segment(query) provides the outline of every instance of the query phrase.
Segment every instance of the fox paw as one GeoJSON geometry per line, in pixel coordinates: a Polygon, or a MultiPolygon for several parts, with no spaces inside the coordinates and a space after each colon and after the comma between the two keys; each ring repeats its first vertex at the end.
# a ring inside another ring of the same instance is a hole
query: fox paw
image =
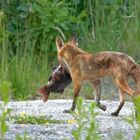
{"type": "Polygon", "coordinates": [[[63,113],[71,113],[72,112],[71,108],[70,110],[64,110],[63,113]]]}
{"type": "Polygon", "coordinates": [[[99,104],[101,105],[98,107],[104,111],[106,111],[107,107],[104,105],[99,104]]]}
{"type": "Polygon", "coordinates": [[[118,112],[114,112],[110,114],[112,115],[110,116],[118,116],[118,112]]]}

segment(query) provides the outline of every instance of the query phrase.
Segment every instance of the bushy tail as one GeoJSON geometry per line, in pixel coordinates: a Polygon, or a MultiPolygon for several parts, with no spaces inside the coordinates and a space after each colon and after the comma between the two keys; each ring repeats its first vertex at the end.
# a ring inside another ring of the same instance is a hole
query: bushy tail
{"type": "Polygon", "coordinates": [[[136,65],[136,66],[132,68],[131,73],[131,74],[135,81],[136,85],[135,96],[136,96],[140,95],[140,66],[138,65],[136,65]]]}

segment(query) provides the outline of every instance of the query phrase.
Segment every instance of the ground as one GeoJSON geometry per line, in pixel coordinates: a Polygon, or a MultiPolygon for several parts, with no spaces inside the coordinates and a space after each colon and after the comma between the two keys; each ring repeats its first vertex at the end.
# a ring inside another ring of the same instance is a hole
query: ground
{"type": "MultiPolygon", "coordinates": [[[[63,110],[70,108],[72,101],[70,100],[49,100],[48,102],[44,103],[40,100],[35,100],[37,101],[29,101],[15,102],[11,102],[8,104],[8,108],[12,109],[12,114],[15,115],[27,114],[30,115],[40,116],[42,115],[48,118],[55,120],[59,120],[63,121],[62,123],[54,124],[51,123],[47,124],[16,124],[11,121],[8,121],[9,129],[9,130],[6,135],[6,140],[13,140],[15,139],[15,135],[18,134],[21,136],[26,132],[32,139],[41,140],[49,140],[74,139],[71,134],[72,130],[76,129],[77,125],[74,123],[69,123],[68,121],[72,119],[73,119],[72,115],[63,113],[63,110]]],[[[122,135],[127,139],[131,140],[133,139],[134,131],[132,127],[124,119],[132,114],[134,110],[133,105],[131,102],[126,102],[118,117],[113,117],[110,115],[116,108],[118,104],[118,102],[112,101],[103,101],[101,102],[107,106],[107,110],[104,112],[96,107],[95,110],[98,114],[96,117],[96,121],[99,125],[98,132],[102,139],[103,140],[112,140],[112,136],[120,134],[122,135]]],[[[92,101],[84,101],[85,105],[92,101]]],[[[84,135],[83,138],[84,140],[84,135]]]]}

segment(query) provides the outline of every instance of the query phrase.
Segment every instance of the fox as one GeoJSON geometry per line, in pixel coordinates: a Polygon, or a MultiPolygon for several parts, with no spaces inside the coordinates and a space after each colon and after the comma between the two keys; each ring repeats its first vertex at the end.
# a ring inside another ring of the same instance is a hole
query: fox
{"type": "Polygon", "coordinates": [[[72,105],[70,109],[68,110],[64,110],[65,114],[75,110],[76,106],[77,99],[83,82],[86,81],[90,82],[95,90],[95,100],[96,106],[97,106],[104,111],[108,108],[104,105],[100,103],[101,95],[101,79],[106,76],[108,76],[112,78],[115,84],[119,91],[119,103],[115,111],[110,114],[113,116],[118,116],[119,113],[123,106],[125,102],[125,94],[129,94],[128,95],[133,98],[136,97],[140,95],[140,65],[136,63],[132,57],[124,53],[112,51],[105,51],[93,53],[89,53],[80,48],[79,47],[78,40],[76,35],[72,35],[70,39],[66,42],[64,42],[62,38],[58,36],[56,38],[57,56],[60,64],[63,64],[67,70],[70,74],[71,77],[74,90],[74,95],[72,105]],[[128,80],[129,76],[133,78],[136,84],[136,88],[135,90],[131,88],[128,84],[128,80]]]}

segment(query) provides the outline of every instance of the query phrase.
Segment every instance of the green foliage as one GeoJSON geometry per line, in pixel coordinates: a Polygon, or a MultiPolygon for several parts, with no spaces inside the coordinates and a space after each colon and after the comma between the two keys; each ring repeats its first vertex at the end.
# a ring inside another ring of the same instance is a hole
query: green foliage
{"type": "Polygon", "coordinates": [[[139,96],[135,98],[134,99],[135,113],[135,117],[137,125],[138,126],[133,128],[135,128],[136,135],[135,133],[134,140],[139,140],[140,136],[140,96],[139,96]]]}
{"type": "MultiPolygon", "coordinates": [[[[46,51],[47,54],[49,59],[50,59],[56,56],[56,49],[54,40],[57,35],[61,33],[60,31],[67,32],[72,32],[70,28],[72,27],[73,20],[69,20],[74,18],[75,17],[70,14],[71,9],[72,10],[69,6],[69,2],[67,3],[63,1],[59,0],[55,1],[45,0],[23,0],[19,2],[16,1],[18,0],[8,1],[2,0],[1,4],[2,10],[6,16],[7,17],[6,26],[7,30],[9,33],[10,45],[16,52],[17,48],[27,47],[36,52],[37,51],[46,51]]],[[[75,23],[80,22],[80,17],[79,20],[75,20],[75,23]]]]}
{"type": "Polygon", "coordinates": [[[133,127],[135,134],[133,138],[133,140],[139,140],[140,136],[140,96],[136,97],[134,97],[133,100],[134,105],[135,109],[135,113],[133,114],[128,118],[125,120],[133,127]]]}
{"type": "Polygon", "coordinates": [[[140,126],[140,96],[136,97],[134,97],[134,100],[133,100],[135,108],[135,111],[136,115],[135,113],[136,117],[136,120],[139,124],[140,126]]]}
{"type": "MultiPolygon", "coordinates": [[[[0,108],[0,138],[1,140],[5,140],[5,136],[7,131],[8,131],[8,126],[6,122],[7,117],[10,115],[11,110],[9,109],[7,109],[7,108],[6,104],[7,105],[9,101],[9,97],[11,92],[11,83],[7,81],[4,81],[0,83],[0,97],[2,97],[3,101],[2,103],[1,101],[0,108]]],[[[29,138],[25,133],[23,137],[21,137],[18,135],[16,136],[16,140],[31,140],[31,138],[29,138]]]]}
{"type": "Polygon", "coordinates": [[[100,1],[96,0],[95,2],[89,1],[87,4],[86,8],[89,9],[88,12],[89,16],[87,17],[90,19],[89,23],[91,23],[91,31],[92,33],[88,35],[86,33],[84,38],[86,39],[82,46],[88,50],[93,52],[94,51],[101,51],[99,50],[105,51],[103,50],[119,51],[127,53],[135,58],[139,58],[137,51],[140,50],[139,43],[140,36],[139,35],[140,32],[139,27],[139,6],[138,7],[135,5],[140,5],[138,1],[133,2],[130,0],[126,1],[118,0],[107,0],[103,1],[103,0],[100,1]]]}
{"type": "Polygon", "coordinates": [[[11,83],[10,83],[6,81],[2,81],[4,82],[0,83],[0,90],[1,96],[4,102],[4,106],[5,105],[9,102],[9,98],[11,90],[11,83]]]}
{"type": "Polygon", "coordinates": [[[140,55],[139,57],[140,45],[140,23],[140,2],[135,0],[93,0],[95,1],[89,0],[88,1],[82,0],[68,0],[64,1],[60,0],[1,0],[0,3],[0,73],[0,80],[6,80],[11,82],[14,90],[13,97],[11,98],[22,99],[36,98],[36,91],[39,86],[46,83],[46,79],[47,79],[50,72],[50,67],[55,64],[57,59],[56,54],[57,53],[55,45],[55,37],[60,34],[64,38],[69,38],[72,33],[75,32],[79,35],[79,46],[90,52],[102,51],[104,50],[119,51],[127,53],[135,58],[139,63],[140,55]]]}
{"type": "Polygon", "coordinates": [[[6,119],[6,118],[10,112],[11,111],[7,109],[6,104],[8,103],[9,99],[10,92],[11,90],[11,84],[9,82],[5,81],[3,82],[1,82],[0,85],[0,95],[3,99],[4,103],[3,101],[3,105],[1,102],[0,109],[0,113],[1,111],[0,116],[0,138],[3,140],[5,139],[5,135],[8,129],[8,127],[5,121],[6,119]]]}
{"type": "Polygon", "coordinates": [[[23,137],[19,136],[21,135],[16,135],[16,140],[33,140],[25,133],[23,137]]]}
{"type": "Polygon", "coordinates": [[[96,113],[94,112],[95,104],[96,103],[90,103],[89,105],[85,105],[82,100],[81,98],[78,99],[77,108],[77,113],[74,113],[72,114],[77,123],[78,126],[75,131],[74,129],[72,132],[72,134],[75,140],[81,140],[82,138],[82,134],[85,134],[85,140],[91,140],[95,139],[98,140],[99,138],[98,134],[97,133],[97,124],[95,123],[95,119],[96,113]]]}
{"type": "Polygon", "coordinates": [[[74,24],[80,23],[81,19],[85,14],[80,15],[77,20],[74,21],[75,16],[71,14],[72,10],[71,4],[70,2],[66,2],[59,0],[55,1],[45,0],[23,0],[19,1],[15,0],[10,1],[8,0],[1,0],[0,3],[0,49],[2,50],[0,53],[0,64],[1,68],[0,71],[1,79],[7,80],[7,79],[11,81],[14,91],[13,98],[20,99],[35,98],[37,89],[40,85],[45,84],[48,77],[50,71],[50,67],[55,63],[57,57],[56,56],[55,37],[59,34],[63,35],[63,36],[71,34],[76,28],[72,29],[74,24]]]}
{"type": "Polygon", "coordinates": [[[46,124],[44,125],[51,124],[56,124],[65,123],[63,121],[50,119],[45,117],[46,116],[37,116],[29,115],[22,113],[22,114],[15,116],[10,116],[10,121],[11,119],[14,123],[21,124],[46,124]]]}

